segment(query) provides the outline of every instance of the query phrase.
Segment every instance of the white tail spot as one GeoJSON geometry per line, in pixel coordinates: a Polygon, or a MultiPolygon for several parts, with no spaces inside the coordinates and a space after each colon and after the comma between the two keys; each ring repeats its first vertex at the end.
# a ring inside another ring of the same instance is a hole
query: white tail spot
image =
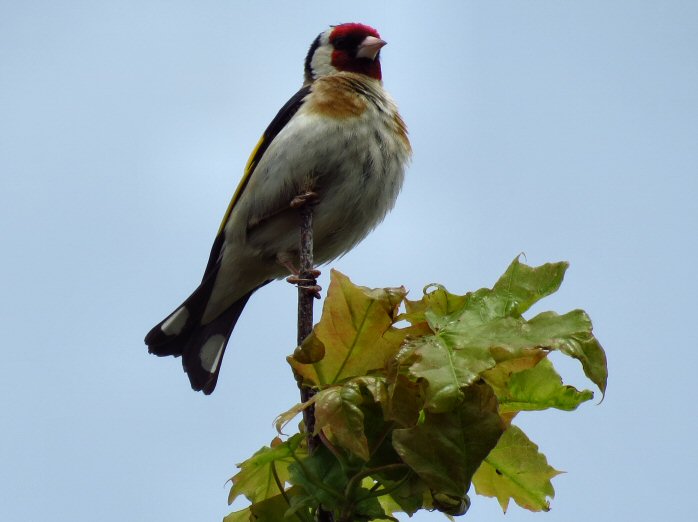
{"type": "Polygon", "coordinates": [[[199,355],[202,367],[209,373],[214,373],[217,367],[226,342],[225,336],[218,334],[210,337],[201,348],[199,355]]]}
{"type": "Polygon", "coordinates": [[[189,313],[186,307],[182,306],[163,322],[160,328],[167,335],[177,335],[181,332],[189,317],[189,313]]]}

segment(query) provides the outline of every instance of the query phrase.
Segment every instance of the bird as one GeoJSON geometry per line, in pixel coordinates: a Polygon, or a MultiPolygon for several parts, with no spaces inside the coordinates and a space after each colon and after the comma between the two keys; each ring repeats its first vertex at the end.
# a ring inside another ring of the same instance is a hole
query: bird
{"type": "Polygon", "coordinates": [[[312,194],[314,260],[319,267],[347,253],[381,222],[394,205],[401,188],[412,152],[406,126],[393,99],[383,87],[380,54],[386,42],[373,27],[359,23],[331,25],[314,39],[305,58],[302,86],[279,111],[265,130],[251,154],[215,237],[201,283],[186,300],[146,335],[145,340],[149,352],[158,356],[180,357],[193,389],[208,395],[215,389],[224,353],[233,329],[252,294],[265,285],[294,271],[294,260],[298,260],[300,214],[293,202],[312,194]]]}

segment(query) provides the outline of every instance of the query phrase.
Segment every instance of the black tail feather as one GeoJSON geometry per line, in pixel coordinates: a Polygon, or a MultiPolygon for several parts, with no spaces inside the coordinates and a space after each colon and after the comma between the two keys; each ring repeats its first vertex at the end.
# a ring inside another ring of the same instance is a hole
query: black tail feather
{"type": "Polygon", "coordinates": [[[178,308],[166,318],[150,330],[145,339],[145,343],[148,347],[149,352],[158,356],[182,356],[193,331],[199,324],[211,295],[217,273],[216,268],[178,308]]]}
{"type": "Polygon", "coordinates": [[[202,391],[207,395],[211,394],[215,388],[228,340],[238,319],[251,295],[256,290],[252,290],[233,304],[224,312],[211,322],[200,326],[190,335],[184,350],[182,362],[185,371],[189,378],[192,388],[197,391],[202,391]]]}
{"type": "Polygon", "coordinates": [[[149,352],[159,356],[182,356],[183,367],[189,378],[192,388],[197,391],[203,391],[207,396],[215,389],[222,360],[228,340],[249,298],[257,290],[271,281],[266,281],[252,290],[232,304],[216,318],[205,324],[200,323],[211,294],[217,270],[214,270],[190,296],[186,301],[164,320],[153,328],[145,337],[149,352]]]}

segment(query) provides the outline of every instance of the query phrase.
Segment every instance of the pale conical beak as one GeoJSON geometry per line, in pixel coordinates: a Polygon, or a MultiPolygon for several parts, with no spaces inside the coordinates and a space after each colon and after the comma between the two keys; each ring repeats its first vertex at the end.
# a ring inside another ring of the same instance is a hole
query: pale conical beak
{"type": "Polygon", "coordinates": [[[374,61],[381,48],[387,44],[387,42],[379,38],[371,36],[367,36],[359,46],[356,54],[357,58],[367,58],[374,61]]]}

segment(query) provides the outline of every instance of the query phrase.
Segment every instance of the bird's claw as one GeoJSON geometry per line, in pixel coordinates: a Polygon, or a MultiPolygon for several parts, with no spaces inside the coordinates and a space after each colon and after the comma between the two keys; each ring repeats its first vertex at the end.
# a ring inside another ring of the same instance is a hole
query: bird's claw
{"type": "Polygon", "coordinates": [[[312,270],[308,272],[309,278],[293,275],[286,278],[286,281],[297,286],[298,288],[317,299],[320,299],[320,291],[322,290],[321,286],[317,285],[316,277],[321,273],[317,270],[312,270]]]}
{"type": "Polygon", "coordinates": [[[318,194],[315,192],[309,191],[302,194],[297,195],[291,200],[290,205],[291,208],[296,209],[300,208],[306,205],[314,203],[318,198],[318,194]]]}

